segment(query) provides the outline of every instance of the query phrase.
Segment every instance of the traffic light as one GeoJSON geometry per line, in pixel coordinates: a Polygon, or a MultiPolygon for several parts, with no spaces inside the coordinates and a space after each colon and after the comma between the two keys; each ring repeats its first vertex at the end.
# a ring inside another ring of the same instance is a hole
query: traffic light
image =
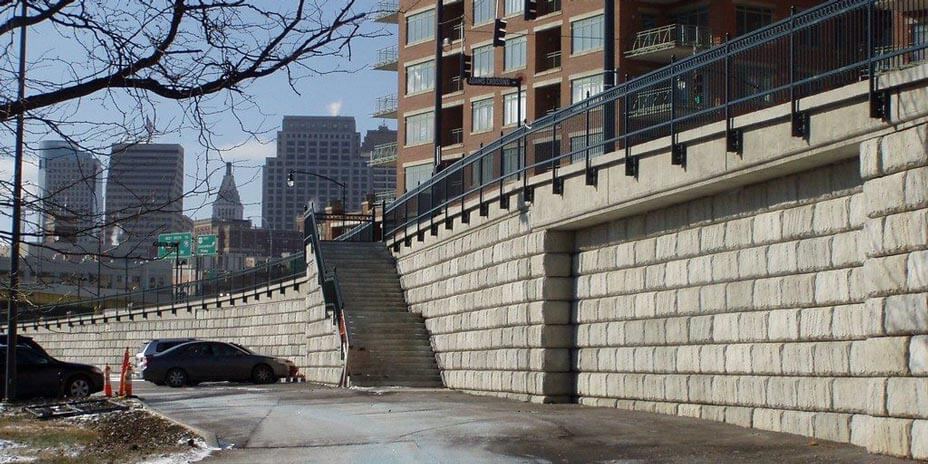
{"type": "Polygon", "coordinates": [[[493,45],[496,47],[500,47],[505,46],[506,38],[505,39],[507,22],[505,19],[497,18],[495,21],[494,26],[493,45]]]}
{"type": "Polygon", "coordinates": [[[473,64],[473,60],[472,56],[465,53],[463,53],[460,63],[460,76],[464,79],[469,79],[472,75],[473,64]]]}
{"type": "Polygon", "coordinates": [[[694,103],[697,105],[701,105],[703,102],[704,88],[704,83],[702,74],[696,74],[694,77],[694,90],[693,88],[694,103]]]}
{"type": "Polygon", "coordinates": [[[538,0],[524,0],[524,19],[527,21],[533,20],[537,18],[538,0]]]}

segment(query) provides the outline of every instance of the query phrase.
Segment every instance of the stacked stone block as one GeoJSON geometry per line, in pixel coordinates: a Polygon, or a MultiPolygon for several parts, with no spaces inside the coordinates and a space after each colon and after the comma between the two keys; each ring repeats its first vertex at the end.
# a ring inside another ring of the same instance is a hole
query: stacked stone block
{"type": "Polygon", "coordinates": [[[530,229],[520,213],[508,213],[434,245],[414,250],[399,257],[398,266],[410,311],[421,314],[425,319],[445,386],[473,393],[506,397],[538,402],[566,401],[572,393],[572,379],[569,373],[569,350],[572,335],[568,319],[571,289],[570,268],[571,234],[530,229]]]}
{"type": "Polygon", "coordinates": [[[306,247],[307,263],[307,279],[310,290],[306,296],[305,305],[307,309],[306,338],[307,364],[306,375],[308,381],[331,385],[338,385],[342,376],[344,364],[337,324],[333,320],[331,314],[326,312],[325,303],[321,289],[318,284],[318,275],[316,258],[311,247],[306,247]]]}
{"type": "Polygon", "coordinates": [[[866,240],[863,245],[867,258],[864,266],[866,305],[876,320],[870,338],[854,345],[851,354],[851,368],[854,375],[874,378],[880,384],[873,388],[870,399],[855,418],[853,442],[875,452],[928,459],[928,126],[921,124],[867,142],[861,145],[861,172],[864,179],[863,202],[866,218],[866,240]]]}
{"type": "MultiPolygon", "coordinates": [[[[857,415],[866,409],[866,394],[886,386],[858,368],[871,353],[868,337],[880,328],[880,312],[868,303],[862,237],[866,219],[862,183],[856,159],[788,176],[578,231],[573,273],[576,277],[575,299],[577,396],[582,404],[613,406],[697,417],[845,442],[851,441],[857,415]]],[[[893,371],[892,358],[874,364],[873,370],[893,371]]]]}

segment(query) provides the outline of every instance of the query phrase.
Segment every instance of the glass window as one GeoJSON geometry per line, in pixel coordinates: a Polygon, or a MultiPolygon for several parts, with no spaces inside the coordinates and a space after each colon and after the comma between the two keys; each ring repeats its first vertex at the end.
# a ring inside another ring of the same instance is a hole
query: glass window
{"type": "Polygon", "coordinates": [[[408,117],[407,116],[405,127],[406,132],[405,143],[407,146],[418,145],[431,142],[433,137],[434,113],[430,112],[408,117]]]}
{"type": "Polygon", "coordinates": [[[572,96],[571,103],[577,103],[587,98],[587,95],[593,96],[602,92],[603,90],[603,75],[596,75],[588,77],[576,79],[571,81],[571,86],[572,96]]]}
{"type": "Polygon", "coordinates": [[[503,161],[504,165],[503,168],[505,173],[508,174],[515,172],[520,166],[520,156],[518,148],[516,145],[511,145],[503,149],[503,161]]]}
{"type": "Polygon", "coordinates": [[[213,343],[212,347],[214,355],[218,357],[225,357],[240,356],[245,354],[243,352],[229,345],[222,343],[213,343]]]}
{"type": "Polygon", "coordinates": [[[604,48],[603,30],[604,22],[602,14],[594,17],[571,22],[571,31],[572,53],[574,54],[604,48]]]}
{"type": "Polygon", "coordinates": [[[476,175],[476,183],[482,185],[494,180],[494,161],[492,155],[485,155],[473,164],[476,175]]]}
{"type": "Polygon", "coordinates": [[[698,8],[692,9],[675,14],[674,19],[675,23],[683,25],[702,27],[708,27],[708,22],[709,12],[708,7],[703,6],[698,8]]]}
{"type": "MultiPolygon", "coordinates": [[[[517,93],[512,93],[504,95],[504,125],[512,125],[518,123],[519,112],[519,108],[516,106],[518,97],[517,93]]],[[[520,102],[521,110],[521,116],[524,120],[526,117],[526,92],[522,91],[520,102]]]]}
{"type": "Polygon", "coordinates": [[[473,7],[473,23],[477,25],[489,22],[494,19],[496,0],[474,0],[473,7]]]}
{"type": "Polygon", "coordinates": [[[510,15],[523,12],[525,0],[505,0],[505,15],[510,15]]]}
{"type": "Polygon", "coordinates": [[[413,189],[430,178],[433,170],[431,164],[425,164],[423,165],[413,166],[405,168],[405,187],[407,191],[413,189]]]}
{"type": "Polygon", "coordinates": [[[507,40],[504,51],[505,71],[520,69],[525,68],[526,64],[527,37],[522,36],[507,40]]]}
{"type": "Polygon", "coordinates": [[[433,39],[435,30],[435,10],[431,10],[409,16],[406,18],[407,28],[406,44],[411,44],[433,39]]]}
{"type": "Polygon", "coordinates": [[[434,60],[422,63],[411,65],[406,67],[406,90],[407,94],[412,94],[426,91],[434,89],[435,85],[435,65],[434,60]]]}
{"type": "MultiPolygon", "coordinates": [[[[571,137],[570,141],[571,158],[572,162],[583,160],[585,160],[586,154],[586,135],[581,135],[579,136],[571,137]]],[[[604,154],[603,135],[600,131],[599,133],[591,133],[589,137],[590,154],[591,158],[604,154]]]]}
{"type": "Polygon", "coordinates": [[[472,132],[483,132],[491,130],[493,127],[493,98],[483,99],[472,103],[472,132]]]}
{"type": "Polygon", "coordinates": [[[476,77],[492,76],[494,73],[494,51],[492,46],[484,46],[473,49],[473,75],[476,77]]]}
{"type": "Polygon", "coordinates": [[[772,23],[773,17],[772,10],[766,8],[738,5],[736,8],[736,31],[738,35],[745,34],[768,25],[772,23]]]}

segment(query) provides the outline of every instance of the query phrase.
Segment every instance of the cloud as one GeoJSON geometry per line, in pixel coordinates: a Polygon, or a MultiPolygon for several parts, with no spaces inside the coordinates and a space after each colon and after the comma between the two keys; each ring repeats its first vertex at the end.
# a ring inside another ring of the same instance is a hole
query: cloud
{"type": "Polygon", "coordinates": [[[339,116],[341,112],[343,105],[343,101],[340,100],[329,103],[327,106],[327,109],[330,116],[339,116]]]}
{"type": "Polygon", "coordinates": [[[229,161],[263,161],[267,157],[276,155],[276,145],[275,141],[264,142],[253,139],[249,139],[245,141],[224,145],[220,147],[223,158],[229,161]]]}

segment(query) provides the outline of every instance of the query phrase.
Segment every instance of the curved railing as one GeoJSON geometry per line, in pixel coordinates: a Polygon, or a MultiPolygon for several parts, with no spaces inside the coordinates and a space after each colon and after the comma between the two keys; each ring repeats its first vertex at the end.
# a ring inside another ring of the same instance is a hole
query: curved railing
{"type": "Polygon", "coordinates": [[[223,298],[259,290],[303,277],[307,271],[304,253],[298,253],[291,256],[271,261],[247,270],[226,273],[208,278],[167,287],[144,289],[127,293],[22,308],[19,322],[23,325],[29,324],[34,325],[53,323],[84,315],[103,315],[112,310],[117,310],[121,317],[133,318],[139,315],[146,317],[153,310],[161,311],[166,308],[191,310],[223,298]]]}
{"type": "Polygon", "coordinates": [[[673,163],[685,165],[685,147],[677,141],[678,133],[714,122],[725,121],[729,152],[741,151],[741,129],[734,126],[734,117],[792,101],[793,133],[797,136],[808,137],[807,119],[797,106],[797,99],[869,79],[872,117],[885,117],[885,95],[878,87],[875,75],[890,68],[925,60],[928,32],[914,33],[911,24],[924,24],[928,16],[928,0],[837,0],[823,4],[756,31],[634,79],[519,128],[449,166],[387,206],[383,216],[383,238],[395,245],[431,228],[434,233],[436,216],[467,218],[473,209],[486,210],[485,192],[498,189],[501,207],[508,207],[508,197],[520,193],[528,204],[535,198],[527,178],[549,172],[555,192],[564,184],[557,171],[568,165],[584,163],[588,183],[596,184],[596,169],[590,160],[604,153],[624,150],[624,156],[613,164],[625,164],[627,175],[637,176],[637,158],[630,150],[634,145],[669,136],[674,149],[673,163]],[[479,207],[465,205],[465,200],[478,200],[479,207]]]}

